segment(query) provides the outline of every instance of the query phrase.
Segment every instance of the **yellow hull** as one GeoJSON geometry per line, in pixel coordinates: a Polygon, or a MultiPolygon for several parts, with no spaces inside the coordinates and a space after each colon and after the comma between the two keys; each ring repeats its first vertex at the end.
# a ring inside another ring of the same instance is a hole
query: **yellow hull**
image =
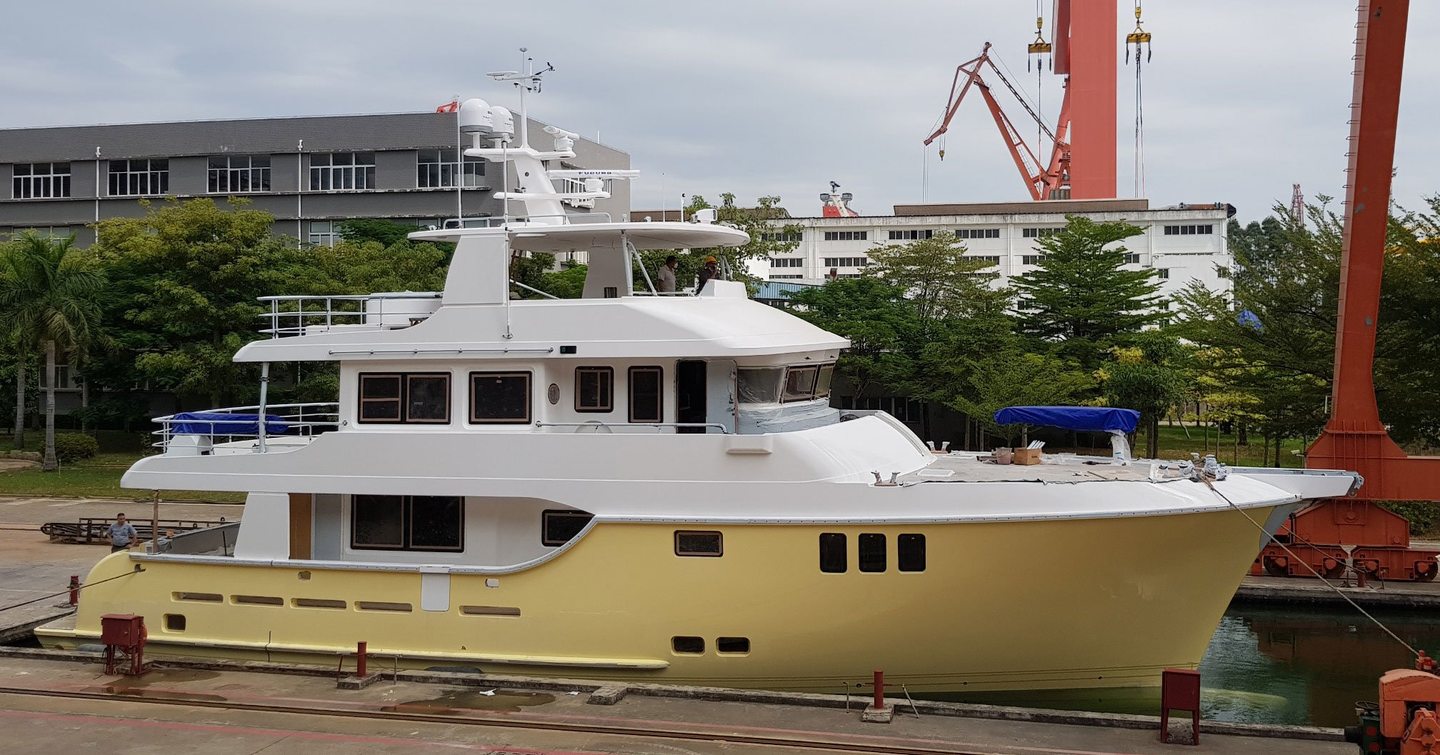
{"type": "MultiPolygon", "coordinates": [[[[146,615],[152,652],[331,663],[363,640],[379,656],[400,655],[402,667],[472,665],[488,672],[824,692],[867,679],[874,668],[916,693],[1154,686],[1163,667],[1195,668],[1219,620],[1259,547],[1260,534],[1243,516],[1230,510],[1173,516],[987,523],[884,525],[685,525],[601,523],[557,558],[524,571],[504,575],[452,574],[447,611],[422,611],[420,573],[146,560],[143,571],[84,590],[73,628],[50,626],[36,631],[46,646],[69,648],[98,641],[100,614],[124,612],[146,615]],[[721,530],[725,549],[722,557],[676,557],[673,532],[682,529],[721,530]],[[860,533],[885,533],[890,547],[886,572],[857,572],[856,545],[860,533]],[[825,531],[847,533],[849,571],[837,574],[819,571],[818,536],[825,531]],[[897,572],[895,545],[901,533],[924,533],[928,560],[924,572],[897,572]],[[704,653],[684,655],[671,649],[673,636],[704,638],[704,653]],[[748,653],[717,653],[720,637],[749,639],[748,653]]],[[[93,584],[133,569],[127,553],[102,559],[86,580],[93,584]]],[[[1263,523],[1272,511],[1262,507],[1246,513],[1263,523]]]]}

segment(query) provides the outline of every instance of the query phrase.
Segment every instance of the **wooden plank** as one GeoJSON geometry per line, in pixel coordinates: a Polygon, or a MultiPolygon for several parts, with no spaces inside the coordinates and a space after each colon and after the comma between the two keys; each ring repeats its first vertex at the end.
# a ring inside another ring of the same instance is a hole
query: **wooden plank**
{"type": "Polygon", "coordinates": [[[290,505],[289,550],[289,558],[302,560],[310,559],[312,555],[313,511],[313,494],[293,494],[289,495],[290,505]]]}

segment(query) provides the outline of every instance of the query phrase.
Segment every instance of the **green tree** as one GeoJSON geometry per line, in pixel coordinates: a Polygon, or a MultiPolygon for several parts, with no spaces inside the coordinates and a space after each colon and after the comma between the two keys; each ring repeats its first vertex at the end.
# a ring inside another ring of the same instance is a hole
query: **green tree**
{"type": "Polygon", "coordinates": [[[1042,257],[1037,268],[1014,279],[1013,285],[1023,304],[1020,317],[1021,332],[1059,344],[1062,353],[1075,359],[1087,369],[1097,368],[1111,347],[1128,344],[1143,328],[1160,323],[1166,314],[1160,308],[1159,284],[1154,269],[1125,269],[1127,250],[1121,242],[1142,232],[1140,228],[1123,222],[1098,222],[1072,215],[1062,231],[1039,240],[1042,257]]]}
{"type": "Polygon", "coordinates": [[[1179,341],[1170,335],[1155,330],[1137,335],[1131,347],[1117,347],[1113,348],[1114,360],[1104,366],[1100,372],[1106,401],[1113,406],[1135,409],[1141,413],[1141,424],[1146,428],[1147,444],[1146,457],[1153,459],[1159,455],[1158,434],[1159,420],[1184,398],[1187,380],[1181,364],[1183,350],[1179,341]]]}
{"type": "Polygon", "coordinates": [[[998,425],[993,419],[995,412],[1008,406],[1063,405],[1080,402],[1094,387],[1094,379],[1067,360],[1050,353],[1030,351],[1020,339],[1011,336],[999,350],[965,358],[963,364],[963,381],[951,395],[946,404],[974,419],[991,432],[1003,437],[1009,446],[1019,432],[1019,427],[998,425]]]}
{"type": "Polygon", "coordinates": [[[51,472],[58,468],[55,450],[55,389],[57,352],[62,350],[75,356],[93,340],[99,322],[100,310],[97,302],[104,285],[104,278],[95,270],[91,260],[74,248],[74,236],[56,239],[41,236],[32,231],[23,233],[5,249],[0,267],[0,316],[9,332],[10,340],[20,346],[42,348],[45,358],[45,437],[42,470],[51,472]]]}
{"type": "Polygon", "coordinates": [[[873,385],[889,391],[898,390],[914,378],[924,327],[902,286],[872,277],[832,280],[824,285],[800,290],[791,297],[795,314],[824,329],[850,339],[851,347],[842,356],[837,365],[837,373],[849,382],[856,395],[864,395],[873,385]]]}
{"type": "Polygon", "coordinates": [[[406,240],[408,234],[417,230],[412,224],[408,226],[391,220],[374,218],[358,218],[338,222],[338,232],[343,240],[354,243],[375,242],[386,248],[406,240]]]}
{"type": "Polygon", "coordinates": [[[865,275],[882,279],[900,287],[913,305],[919,318],[931,323],[955,317],[992,316],[1005,310],[1011,301],[1011,291],[990,286],[999,277],[988,260],[965,256],[966,246],[952,233],[939,233],[930,238],[903,244],[877,246],[868,251],[870,263],[865,275]]]}

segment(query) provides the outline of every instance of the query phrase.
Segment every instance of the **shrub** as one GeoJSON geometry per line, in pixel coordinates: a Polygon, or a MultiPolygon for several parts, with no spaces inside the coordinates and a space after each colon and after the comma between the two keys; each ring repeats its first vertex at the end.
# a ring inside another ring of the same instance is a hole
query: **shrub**
{"type": "Polygon", "coordinates": [[[55,449],[57,457],[61,462],[69,463],[96,456],[99,450],[98,441],[91,435],[78,433],[57,433],[55,437],[55,449]]]}
{"type": "Polygon", "coordinates": [[[1440,520],[1440,507],[1435,502],[1421,501],[1408,501],[1406,502],[1384,502],[1382,505],[1407,519],[1409,523],[1410,535],[1415,536],[1424,536],[1432,534],[1440,520]]]}

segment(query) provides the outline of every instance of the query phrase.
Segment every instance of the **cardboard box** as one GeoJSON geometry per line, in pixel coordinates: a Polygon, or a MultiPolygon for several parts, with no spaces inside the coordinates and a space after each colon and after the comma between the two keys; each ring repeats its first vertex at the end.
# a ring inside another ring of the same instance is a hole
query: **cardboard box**
{"type": "Polygon", "coordinates": [[[1034,465],[1041,464],[1042,453],[1042,449],[1036,448],[1016,448],[1013,452],[1013,464],[1022,465],[1034,465]]]}

